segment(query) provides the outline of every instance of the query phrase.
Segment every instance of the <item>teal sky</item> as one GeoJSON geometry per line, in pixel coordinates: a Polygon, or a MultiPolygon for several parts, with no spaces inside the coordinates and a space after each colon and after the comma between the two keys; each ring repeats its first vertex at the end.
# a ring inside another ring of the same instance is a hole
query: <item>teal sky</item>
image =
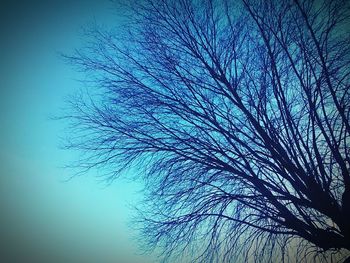
{"type": "Polygon", "coordinates": [[[75,92],[82,85],[78,80],[84,78],[58,56],[56,52],[68,52],[83,45],[84,40],[79,33],[81,27],[95,20],[99,23],[114,26],[123,11],[117,8],[109,1],[45,1],[9,1],[0,7],[1,26],[0,61],[0,133],[0,262],[126,262],[155,262],[153,258],[140,255],[135,238],[137,233],[129,228],[129,224],[132,212],[128,205],[135,204],[140,198],[140,184],[118,180],[108,187],[98,182],[93,171],[82,177],[76,177],[66,183],[65,180],[72,175],[72,171],[61,167],[77,159],[77,153],[59,149],[60,137],[65,134],[65,122],[50,120],[50,116],[59,115],[65,105],[64,98],[75,92]]]}

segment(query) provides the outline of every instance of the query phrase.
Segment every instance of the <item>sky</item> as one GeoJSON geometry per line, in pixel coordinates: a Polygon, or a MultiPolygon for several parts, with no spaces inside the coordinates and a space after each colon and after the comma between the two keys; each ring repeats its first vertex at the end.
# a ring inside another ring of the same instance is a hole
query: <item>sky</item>
{"type": "Polygon", "coordinates": [[[0,28],[1,32],[0,53],[0,201],[0,262],[101,262],[129,263],[140,262],[156,262],[155,256],[140,255],[141,251],[136,241],[137,232],[130,227],[130,219],[134,215],[130,205],[136,204],[142,197],[139,191],[142,187],[141,183],[119,180],[108,186],[98,181],[95,176],[96,171],[66,181],[74,172],[62,167],[77,159],[77,153],[59,148],[61,141],[60,137],[66,133],[66,124],[61,121],[54,121],[50,117],[59,115],[65,105],[65,98],[81,87],[82,83],[78,81],[82,76],[62,60],[58,52],[68,53],[84,44],[84,39],[80,33],[82,27],[94,21],[109,26],[115,25],[123,12],[122,5],[117,7],[109,0],[93,1],[38,0],[34,1],[2,1],[0,8],[0,28]]]}

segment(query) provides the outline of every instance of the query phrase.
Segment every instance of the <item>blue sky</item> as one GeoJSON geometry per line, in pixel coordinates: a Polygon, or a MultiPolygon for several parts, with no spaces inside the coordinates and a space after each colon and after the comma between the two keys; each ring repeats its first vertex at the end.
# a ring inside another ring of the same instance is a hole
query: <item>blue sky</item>
{"type": "Polygon", "coordinates": [[[64,105],[64,98],[75,92],[82,85],[78,80],[84,78],[58,56],[56,52],[69,52],[82,45],[84,40],[79,33],[81,27],[95,20],[108,26],[117,22],[123,10],[117,8],[109,1],[47,1],[9,1],[0,8],[2,40],[0,46],[1,61],[0,112],[0,206],[1,210],[0,223],[0,258],[6,258],[11,262],[154,262],[154,257],[137,255],[140,251],[135,240],[136,232],[130,229],[129,224],[132,212],[128,205],[135,204],[140,198],[141,184],[119,180],[107,187],[96,180],[94,172],[65,181],[73,172],[61,167],[77,159],[77,153],[59,149],[60,138],[65,132],[65,123],[50,120],[50,116],[59,115],[64,105]]]}

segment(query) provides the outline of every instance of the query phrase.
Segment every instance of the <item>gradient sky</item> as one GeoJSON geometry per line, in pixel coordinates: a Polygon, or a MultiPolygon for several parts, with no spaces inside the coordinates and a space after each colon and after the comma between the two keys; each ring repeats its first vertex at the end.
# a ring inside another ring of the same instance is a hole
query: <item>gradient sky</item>
{"type": "Polygon", "coordinates": [[[136,233],[127,226],[133,211],[127,207],[141,198],[139,192],[141,185],[120,180],[107,187],[96,180],[93,173],[64,182],[73,172],[59,167],[77,159],[76,153],[59,149],[60,137],[65,133],[65,123],[49,120],[50,116],[59,115],[64,104],[64,97],[74,93],[82,84],[76,80],[83,78],[69,66],[58,56],[56,52],[69,52],[82,45],[84,40],[79,33],[81,27],[95,20],[108,26],[115,24],[123,11],[118,9],[109,1],[78,1],[9,1],[0,5],[1,38],[0,45],[0,133],[0,210],[0,262],[126,262],[155,262],[155,258],[138,255],[139,251],[135,239],[136,233]]]}

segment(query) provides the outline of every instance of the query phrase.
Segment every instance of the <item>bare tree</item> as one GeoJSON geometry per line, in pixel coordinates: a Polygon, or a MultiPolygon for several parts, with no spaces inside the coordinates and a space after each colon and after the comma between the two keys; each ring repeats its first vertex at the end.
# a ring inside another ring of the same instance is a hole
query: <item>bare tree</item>
{"type": "Polygon", "coordinates": [[[142,228],[148,245],[161,248],[166,259],[181,256],[183,261],[216,262],[340,262],[350,255],[350,126],[349,122],[350,74],[349,1],[331,0],[291,0],[281,1],[245,0],[237,1],[145,0],[133,5],[133,16],[128,27],[129,33],[122,34],[96,28],[89,31],[90,41],[85,48],[68,57],[73,64],[86,71],[99,89],[72,101],[74,110],[70,117],[74,134],[70,146],[87,152],[87,158],[79,161],[86,169],[103,166],[111,169],[110,180],[126,169],[133,167],[146,182],[146,200],[140,209],[142,213],[142,228]]]}

